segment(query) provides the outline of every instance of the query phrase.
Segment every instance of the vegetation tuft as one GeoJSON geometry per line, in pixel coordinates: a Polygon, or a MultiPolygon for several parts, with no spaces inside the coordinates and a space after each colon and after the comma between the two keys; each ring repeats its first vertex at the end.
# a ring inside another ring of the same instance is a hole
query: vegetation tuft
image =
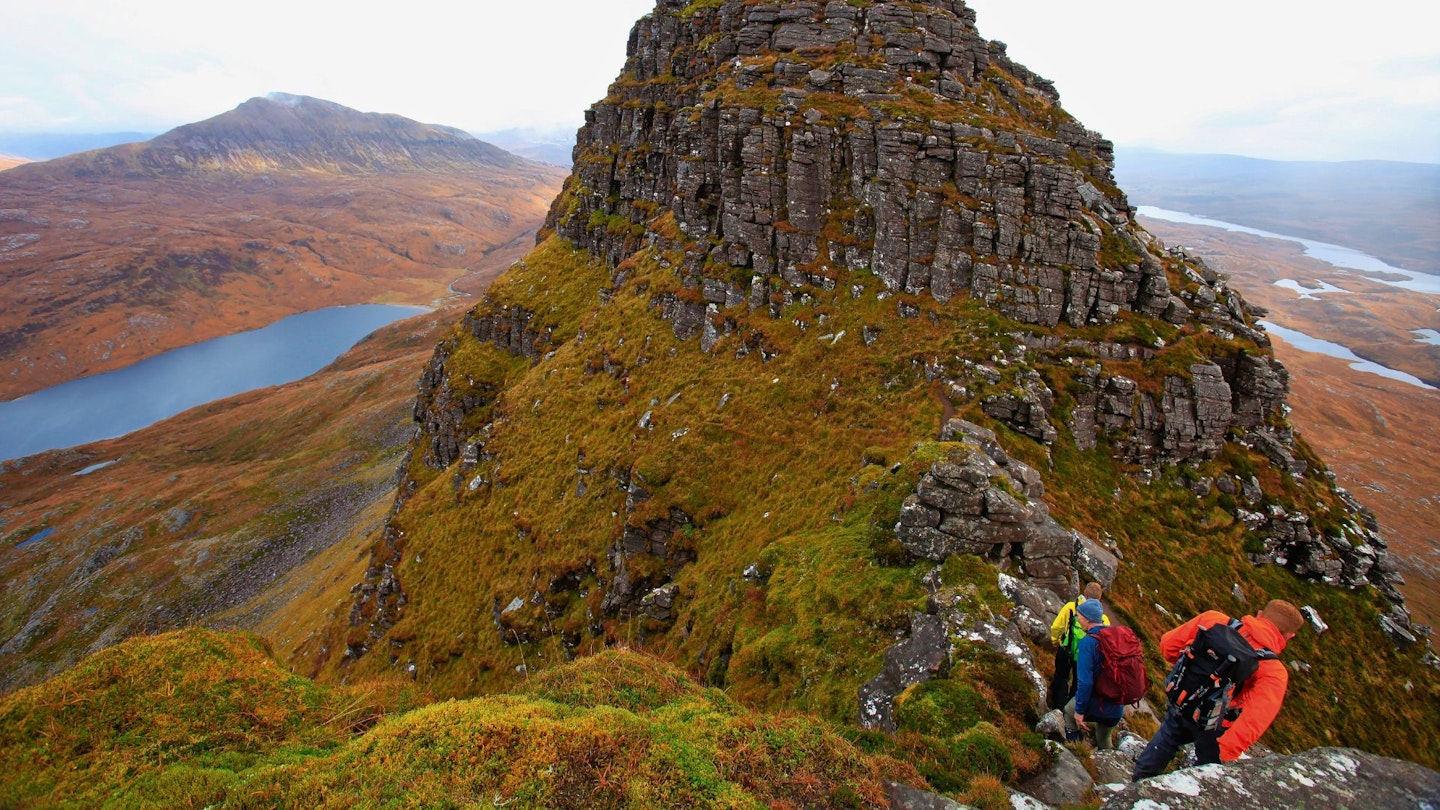
{"type": "Polygon", "coordinates": [[[580,660],[537,678],[520,694],[434,704],[419,709],[390,711],[377,722],[354,723],[356,704],[377,707],[370,693],[345,687],[329,689],[285,672],[253,637],[194,630],[132,641],[87,660],[67,674],[0,700],[0,753],[12,764],[0,776],[0,805],[36,807],[346,807],[359,806],[563,808],[736,807],[873,807],[885,804],[884,778],[925,785],[918,772],[894,760],[862,752],[824,724],[800,715],[760,715],[742,709],[718,691],[704,689],[653,657],[617,651],[580,660]]]}

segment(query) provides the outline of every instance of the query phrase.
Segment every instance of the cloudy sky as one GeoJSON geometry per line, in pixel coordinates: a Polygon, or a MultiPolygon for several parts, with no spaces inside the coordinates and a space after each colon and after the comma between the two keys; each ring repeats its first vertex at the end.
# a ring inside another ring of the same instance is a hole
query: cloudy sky
{"type": "MultiPolygon", "coordinates": [[[[584,109],[602,96],[622,64],[629,27],[655,0],[429,0],[381,4],[366,0],[253,0],[219,5],[175,0],[16,0],[0,21],[0,132],[160,131],[231,109],[249,97],[280,91],[321,97],[363,110],[386,112],[481,132],[516,126],[578,126],[584,109]]],[[[1418,0],[1212,0],[1203,4],[1152,0],[972,0],[982,35],[1009,43],[1012,57],[1057,83],[1064,105],[1085,123],[1122,145],[1282,159],[1391,159],[1440,163],[1440,39],[1418,0]]]]}

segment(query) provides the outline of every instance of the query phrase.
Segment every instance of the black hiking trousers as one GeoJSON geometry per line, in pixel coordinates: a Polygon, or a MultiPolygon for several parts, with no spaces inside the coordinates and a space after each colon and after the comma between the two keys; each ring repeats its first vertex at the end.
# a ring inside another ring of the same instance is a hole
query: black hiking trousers
{"type": "Polygon", "coordinates": [[[1195,743],[1197,764],[1216,764],[1220,762],[1219,738],[1223,733],[1223,729],[1207,731],[1175,709],[1171,707],[1164,721],[1137,761],[1132,781],[1136,781],[1157,775],[1164,771],[1180,747],[1191,742],[1195,743]]]}

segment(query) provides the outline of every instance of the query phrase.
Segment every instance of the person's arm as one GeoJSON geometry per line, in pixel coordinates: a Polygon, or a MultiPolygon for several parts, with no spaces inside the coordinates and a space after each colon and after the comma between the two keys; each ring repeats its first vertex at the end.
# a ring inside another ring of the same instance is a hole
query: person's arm
{"type": "Polygon", "coordinates": [[[1073,601],[1061,608],[1050,628],[1050,634],[1053,645],[1060,646],[1066,631],[1072,621],[1075,604],[1073,601]]]}
{"type": "Polygon", "coordinates": [[[1288,670],[1283,663],[1277,660],[1266,660],[1261,662],[1255,674],[1245,682],[1233,704],[1241,713],[1235,722],[1227,728],[1219,739],[1221,762],[1230,762],[1238,758],[1266,732],[1278,714],[1288,687],[1288,670]]]}

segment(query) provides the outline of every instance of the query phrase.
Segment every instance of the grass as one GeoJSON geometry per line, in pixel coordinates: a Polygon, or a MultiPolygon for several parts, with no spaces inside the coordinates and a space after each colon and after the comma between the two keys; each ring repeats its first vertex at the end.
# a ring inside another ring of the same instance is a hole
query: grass
{"type": "Polygon", "coordinates": [[[323,687],[284,671],[255,637],[193,630],[131,641],[87,660],[65,675],[0,700],[0,750],[13,765],[0,775],[0,804],[40,807],[220,807],[485,806],[522,808],[775,807],[872,807],[884,804],[883,778],[924,786],[919,773],[893,759],[864,753],[821,723],[799,715],[761,715],[744,710],[718,690],[701,688],[665,662],[635,653],[611,651],[550,671],[516,694],[406,708],[404,694],[390,690],[386,696],[354,687],[323,687]]]}

